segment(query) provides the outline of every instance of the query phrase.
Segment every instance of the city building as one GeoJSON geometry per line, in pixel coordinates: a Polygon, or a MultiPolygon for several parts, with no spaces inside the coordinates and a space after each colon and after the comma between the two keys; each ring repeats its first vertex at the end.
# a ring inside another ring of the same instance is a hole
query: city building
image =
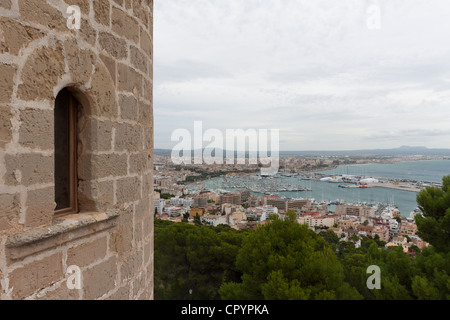
{"type": "Polygon", "coordinates": [[[197,216],[202,217],[204,213],[204,210],[199,208],[191,208],[189,214],[190,218],[193,218],[197,216]]]}
{"type": "Polygon", "coordinates": [[[404,236],[408,235],[409,236],[413,236],[417,235],[417,225],[414,223],[402,223],[400,229],[399,235],[404,236]]]}
{"type": "Polygon", "coordinates": [[[380,241],[388,242],[389,240],[389,229],[387,226],[383,225],[377,225],[373,227],[372,232],[372,237],[375,237],[377,234],[379,237],[380,241]]]}
{"type": "Polygon", "coordinates": [[[167,200],[161,199],[154,199],[154,206],[156,213],[161,214],[163,214],[164,209],[166,201],[167,200]]]}
{"type": "Polygon", "coordinates": [[[202,223],[211,225],[215,227],[222,224],[228,224],[227,222],[227,218],[226,216],[210,215],[205,215],[201,217],[201,221],[202,223]]]}
{"type": "Polygon", "coordinates": [[[192,203],[192,207],[205,209],[204,208],[208,207],[208,196],[206,195],[192,195],[191,197],[193,201],[192,203]]]}
{"type": "Polygon", "coordinates": [[[224,204],[231,204],[240,205],[242,204],[241,195],[240,193],[227,193],[229,194],[224,194],[220,196],[220,204],[221,206],[224,204]]]}
{"type": "Polygon", "coordinates": [[[272,195],[268,196],[263,196],[262,199],[262,204],[264,205],[268,205],[272,206],[277,207],[279,212],[287,212],[287,200],[279,197],[280,196],[275,196],[272,195]]]}
{"type": "Polygon", "coordinates": [[[375,210],[371,207],[363,205],[337,205],[335,208],[335,213],[340,216],[340,217],[349,215],[350,216],[365,217],[369,217],[374,211],[375,210]]]}

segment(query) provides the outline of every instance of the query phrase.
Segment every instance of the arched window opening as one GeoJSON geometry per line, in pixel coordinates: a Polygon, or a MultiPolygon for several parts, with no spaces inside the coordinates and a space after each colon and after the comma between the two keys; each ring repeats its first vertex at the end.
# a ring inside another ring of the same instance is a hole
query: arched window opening
{"type": "Polygon", "coordinates": [[[77,195],[78,189],[77,166],[77,122],[80,105],[69,90],[65,87],[58,95],[55,102],[54,115],[54,147],[55,169],[54,179],[55,187],[55,199],[56,205],[55,214],[69,214],[78,212],[78,202],[77,195]]]}

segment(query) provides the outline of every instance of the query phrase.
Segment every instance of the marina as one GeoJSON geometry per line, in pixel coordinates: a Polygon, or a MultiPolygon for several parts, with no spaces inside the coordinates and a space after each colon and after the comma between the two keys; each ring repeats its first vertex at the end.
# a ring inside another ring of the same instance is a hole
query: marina
{"type": "MultiPolygon", "coordinates": [[[[263,178],[257,175],[237,176],[224,176],[204,181],[198,184],[197,187],[213,190],[220,190],[227,192],[242,189],[251,190],[253,194],[258,196],[271,194],[286,198],[301,199],[314,199],[315,201],[329,204],[331,212],[336,204],[357,203],[394,205],[398,207],[402,215],[407,217],[417,208],[416,196],[419,191],[428,186],[441,186],[436,177],[450,174],[450,161],[440,161],[428,162],[424,161],[418,164],[413,162],[411,166],[417,170],[411,175],[412,179],[407,179],[408,173],[412,171],[408,163],[396,166],[397,174],[387,178],[379,177],[380,169],[373,171],[379,175],[372,175],[367,166],[353,166],[350,170],[344,167],[339,169],[345,174],[336,175],[336,170],[308,174],[288,173],[280,173],[273,177],[263,178]],[[346,175],[347,170],[353,173],[364,173],[357,175],[346,175]],[[415,180],[417,176],[423,177],[423,181],[415,180]],[[433,174],[427,176],[427,170],[431,170],[433,174]],[[421,166],[421,171],[416,169],[421,166]],[[404,166],[404,170],[398,170],[404,166]]],[[[373,165],[372,168],[382,167],[384,165],[373,165]]]]}

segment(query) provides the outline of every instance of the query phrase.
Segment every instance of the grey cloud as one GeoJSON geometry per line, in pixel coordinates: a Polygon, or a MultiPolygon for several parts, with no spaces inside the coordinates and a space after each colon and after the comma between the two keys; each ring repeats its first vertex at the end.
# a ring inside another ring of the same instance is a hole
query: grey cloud
{"type": "Polygon", "coordinates": [[[162,64],[160,63],[155,65],[155,80],[160,84],[166,82],[183,82],[201,79],[216,78],[232,78],[232,75],[223,69],[215,65],[193,60],[179,60],[170,64],[162,64]]]}

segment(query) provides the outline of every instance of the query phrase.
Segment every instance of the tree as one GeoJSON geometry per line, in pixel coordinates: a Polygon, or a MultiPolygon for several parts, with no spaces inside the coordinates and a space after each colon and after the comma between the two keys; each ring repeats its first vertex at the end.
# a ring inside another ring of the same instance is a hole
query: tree
{"type": "Polygon", "coordinates": [[[417,195],[417,200],[419,207],[423,214],[424,215],[416,215],[415,219],[418,229],[418,235],[424,240],[428,242],[436,248],[436,250],[443,252],[450,252],[450,175],[443,178],[443,184],[442,188],[432,187],[428,187],[417,195]]]}
{"type": "Polygon", "coordinates": [[[235,230],[226,226],[217,227],[197,226],[181,223],[173,223],[155,219],[155,269],[154,273],[155,289],[155,298],[167,300],[182,300],[191,298],[188,290],[193,289],[192,299],[212,300],[221,298],[218,293],[220,285],[224,282],[238,281],[242,274],[236,269],[235,260],[245,232],[235,230]]]}
{"type": "Polygon", "coordinates": [[[312,231],[308,229],[306,225],[301,225],[295,222],[294,216],[288,213],[285,220],[276,220],[252,232],[245,238],[237,256],[236,265],[243,275],[240,282],[229,282],[222,285],[219,291],[222,299],[309,299],[358,299],[362,296],[353,288],[344,282],[344,271],[338,259],[326,242],[312,231]]]}

